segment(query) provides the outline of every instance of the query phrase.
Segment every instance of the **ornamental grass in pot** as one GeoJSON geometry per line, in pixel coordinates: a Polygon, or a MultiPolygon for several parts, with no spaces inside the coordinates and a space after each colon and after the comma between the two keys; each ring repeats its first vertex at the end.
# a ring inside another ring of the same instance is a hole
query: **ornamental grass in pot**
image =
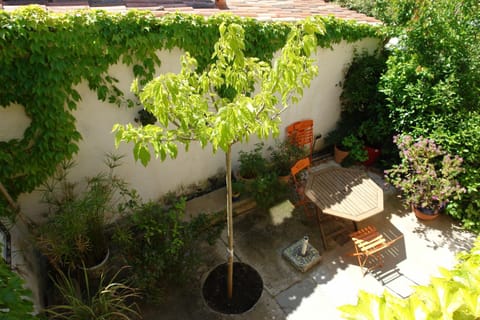
{"type": "Polygon", "coordinates": [[[407,207],[411,206],[413,210],[419,218],[427,220],[434,218],[446,208],[447,203],[451,200],[455,200],[460,198],[461,194],[467,191],[461,186],[456,177],[465,170],[461,167],[463,159],[457,155],[452,156],[443,150],[433,139],[425,138],[421,136],[416,139],[409,135],[399,135],[394,137],[394,142],[399,149],[400,163],[385,171],[386,180],[399,189],[407,207]]]}
{"type": "Polygon", "coordinates": [[[116,214],[125,210],[135,202],[136,192],[128,189],[126,183],[113,174],[113,169],[119,165],[120,157],[110,154],[105,162],[110,169],[109,173],[100,173],[87,179],[83,188],[74,183],[68,181],[68,172],[74,164],[70,161],[63,163],[53,178],[45,184],[43,198],[49,209],[46,222],[35,227],[34,232],[37,244],[40,250],[54,268],[63,270],[80,268],[84,265],[87,269],[105,261],[109,254],[106,231],[107,225],[115,219],[116,214]]]}

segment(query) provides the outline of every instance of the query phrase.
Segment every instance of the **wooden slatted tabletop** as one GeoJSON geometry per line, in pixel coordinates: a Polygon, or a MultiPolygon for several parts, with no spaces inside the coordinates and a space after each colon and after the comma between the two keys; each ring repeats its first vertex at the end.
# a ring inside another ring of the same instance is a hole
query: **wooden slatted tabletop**
{"type": "Polygon", "coordinates": [[[307,179],[305,194],[323,213],[347,219],[358,222],[381,212],[384,210],[383,195],[383,190],[362,170],[339,167],[328,167],[310,173],[307,179]]]}

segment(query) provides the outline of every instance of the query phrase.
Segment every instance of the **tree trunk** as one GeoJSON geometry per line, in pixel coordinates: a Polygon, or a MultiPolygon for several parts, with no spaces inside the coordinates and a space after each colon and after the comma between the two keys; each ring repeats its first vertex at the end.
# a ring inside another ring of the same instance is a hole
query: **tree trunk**
{"type": "Polygon", "coordinates": [[[231,144],[226,153],[226,178],[227,200],[227,226],[228,248],[228,269],[227,288],[228,298],[231,299],[233,295],[233,267],[234,257],[233,234],[233,215],[232,198],[231,159],[231,144]]]}

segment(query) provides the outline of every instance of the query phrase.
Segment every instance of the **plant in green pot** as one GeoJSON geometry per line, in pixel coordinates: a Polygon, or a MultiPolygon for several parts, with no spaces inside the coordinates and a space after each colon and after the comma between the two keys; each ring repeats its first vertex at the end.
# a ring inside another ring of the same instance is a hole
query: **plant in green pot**
{"type": "Polygon", "coordinates": [[[404,198],[406,207],[411,207],[414,212],[420,219],[429,220],[436,218],[440,212],[444,210],[450,200],[457,199],[466,191],[459,183],[456,177],[463,172],[462,164],[463,159],[458,156],[452,156],[443,150],[437,145],[433,139],[421,137],[414,139],[411,135],[394,136],[394,142],[399,149],[400,163],[395,165],[390,169],[385,171],[387,181],[400,190],[402,197],[404,198]]]}
{"type": "Polygon", "coordinates": [[[57,269],[76,269],[84,265],[87,268],[95,266],[108,259],[109,251],[106,235],[106,227],[115,217],[119,210],[124,210],[136,202],[136,193],[128,189],[125,182],[114,175],[113,170],[118,164],[120,158],[111,154],[106,162],[110,169],[109,174],[101,173],[86,180],[85,186],[82,191],[78,191],[77,185],[67,181],[68,171],[72,166],[72,162],[64,162],[52,180],[45,184],[44,201],[48,204],[49,208],[46,222],[36,227],[34,231],[39,249],[47,258],[53,267],[57,269]]]}

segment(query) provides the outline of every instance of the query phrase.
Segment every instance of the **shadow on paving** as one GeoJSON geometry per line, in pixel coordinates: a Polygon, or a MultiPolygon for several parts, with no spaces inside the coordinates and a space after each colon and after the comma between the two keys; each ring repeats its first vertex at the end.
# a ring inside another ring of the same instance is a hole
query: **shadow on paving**
{"type": "MultiPolygon", "coordinates": [[[[235,218],[234,227],[235,260],[249,264],[259,272],[264,282],[264,290],[258,304],[250,311],[241,315],[222,315],[210,310],[205,304],[201,295],[201,286],[209,271],[219,264],[226,262],[226,229],[214,246],[202,245],[202,254],[203,260],[195,275],[194,280],[183,287],[172,288],[165,300],[155,305],[142,305],[143,318],[147,320],[162,319],[263,319],[286,319],[287,310],[279,305],[275,298],[280,293],[296,285],[303,287],[293,304],[300,304],[303,297],[308,297],[317,283],[311,277],[313,270],[302,273],[295,269],[282,255],[283,250],[306,235],[309,237],[309,243],[323,255],[323,245],[315,218],[306,217],[303,210],[297,209],[288,200],[267,211],[256,209],[235,218]],[[305,285],[302,281],[306,281],[311,285],[305,285]]],[[[348,264],[342,259],[335,261],[321,261],[319,266],[329,270],[323,274],[316,266],[316,276],[319,281],[329,281],[335,274],[337,269],[344,269],[348,264]]],[[[338,241],[345,244],[346,238],[338,237],[338,241]]]]}
{"type": "MultiPolygon", "coordinates": [[[[348,236],[348,231],[328,240],[328,250],[324,250],[316,219],[307,217],[302,208],[295,209],[290,201],[285,201],[267,211],[256,209],[234,218],[234,229],[235,259],[252,266],[258,271],[264,281],[264,289],[260,300],[252,310],[240,315],[222,315],[210,310],[205,304],[201,295],[201,286],[209,271],[219,264],[227,262],[226,244],[227,240],[225,229],[214,246],[202,245],[203,262],[195,273],[194,279],[187,286],[173,288],[163,303],[156,305],[143,306],[144,319],[149,320],[160,319],[164,320],[177,319],[187,320],[248,319],[258,320],[267,319],[309,320],[318,319],[318,310],[322,310],[322,319],[341,319],[337,306],[345,304],[356,304],[358,290],[365,290],[379,295],[386,289],[401,297],[408,297],[412,292],[412,286],[425,283],[439,266],[447,265],[453,261],[455,254],[470,247],[475,236],[462,230],[447,216],[442,216],[438,219],[427,223],[418,221],[410,211],[402,207],[402,203],[394,193],[384,190],[384,212],[360,222],[358,228],[373,225],[390,240],[400,235],[404,236],[382,253],[384,260],[384,266],[363,275],[356,258],[350,254],[354,251],[353,244],[348,236]],[[299,272],[282,255],[283,250],[304,237],[308,235],[310,244],[319,251],[322,256],[321,262],[305,273],[299,272]]],[[[326,231],[333,226],[325,225],[326,231]]]]}

